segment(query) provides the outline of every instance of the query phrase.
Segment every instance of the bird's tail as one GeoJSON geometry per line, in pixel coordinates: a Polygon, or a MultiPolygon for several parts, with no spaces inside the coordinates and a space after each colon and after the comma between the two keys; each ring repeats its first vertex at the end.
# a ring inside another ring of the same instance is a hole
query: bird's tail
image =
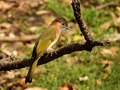
{"type": "Polygon", "coordinates": [[[39,58],[35,60],[29,70],[25,80],[25,83],[31,83],[32,81],[32,77],[36,67],[38,62],[39,58]]]}

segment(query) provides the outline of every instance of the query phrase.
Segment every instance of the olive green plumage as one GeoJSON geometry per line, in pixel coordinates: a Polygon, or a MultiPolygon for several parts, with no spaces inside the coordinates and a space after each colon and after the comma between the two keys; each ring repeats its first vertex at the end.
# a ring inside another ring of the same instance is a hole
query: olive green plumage
{"type": "Polygon", "coordinates": [[[32,56],[31,60],[32,59],[31,61],[33,61],[32,65],[31,65],[27,75],[26,78],[25,82],[28,83],[28,82],[31,83],[32,81],[33,74],[37,65],[38,61],[41,57],[46,51],[46,50],[50,48],[58,41],[61,31],[61,29],[65,28],[67,27],[67,23],[65,19],[63,18],[57,18],[59,19],[55,19],[46,30],[43,31],[39,37],[36,42],[33,50],[32,56]]]}

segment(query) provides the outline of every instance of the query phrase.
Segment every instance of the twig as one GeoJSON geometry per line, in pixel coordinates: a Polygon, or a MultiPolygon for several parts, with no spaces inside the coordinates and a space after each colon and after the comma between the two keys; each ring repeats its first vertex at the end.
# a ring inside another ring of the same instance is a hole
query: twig
{"type": "Polygon", "coordinates": [[[115,2],[109,2],[98,6],[96,6],[96,10],[99,10],[109,6],[112,6],[119,5],[115,2]]]}
{"type": "Polygon", "coordinates": [[[74,12],[74,15],[76,19],[80,29],[84,36],[85,40],[89,42],[90,41],[91,43],[92,39],[87,29],[87,27],[85,21],[84,21],[82,16],[81,13],[81,4],[80,0],[72,0],[72,4],[71,2],[74,12]]]}

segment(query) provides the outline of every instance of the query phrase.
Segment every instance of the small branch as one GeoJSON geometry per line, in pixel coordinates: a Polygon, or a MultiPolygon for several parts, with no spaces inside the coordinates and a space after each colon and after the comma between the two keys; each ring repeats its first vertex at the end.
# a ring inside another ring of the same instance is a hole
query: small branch
{"type": "Polygon", "coordinates": [[[85,40],[89,42],[90,41],[92,41],[92,39],[87,29],[87,26],[84,20],[83,19],[82,15],[81,14],[81,4],[80,0],[72,0],[71,6],[72,5],[74,11],[74,15],[80,28],[80,29],[84,36],[85,40]]]}
{"type": "Polygon", "coordinates": [[[96,10],[104,9],[105,8],[109,6],[115,6],[119,4],[116,2],[109,2],[98,6],[96,6],[96,10]]]}
{"type": "MultiPolygon", "coordinates": [[[[41,65],[49,62],[54,60],[58,60],[55,58],[58,58],[66,54],[69,54],[76,51],[80,51],[84,50],[91,51],[93,47],[98,46],[103,46],[106,44],[102,42],[99,42],[95,41],[94,43],[90,44],[86,43],[88,42],[84,43],[73,43],[66,46],[62,47],[55,51],[50,53],[45,53],[39,60],[38,65],[41,65]]],[[[9,57],[9,61],[8,59],[7,57],[7,62],[3,62],[4,61],[6,60],[2,59],[2,63],[0,61],[0,71],[5,70],[9,70],[18,69],[30,66],[32,62],[31,61],[30,59],[17,60],[11,61],[14,59],[10,58],[9,57]]],[[[106,43],[107,45],[107,42],[106,43]]]]}

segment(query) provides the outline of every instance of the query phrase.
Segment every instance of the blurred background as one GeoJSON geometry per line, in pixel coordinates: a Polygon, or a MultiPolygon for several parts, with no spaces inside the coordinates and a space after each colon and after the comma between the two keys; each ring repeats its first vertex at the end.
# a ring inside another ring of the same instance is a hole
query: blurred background
{"type": "MultiPolygon", "coordinates": [[[[81,0],[82,6],[82,15],[88,27],[88,29],[93,38],[97,40],[106,40],[111,42],[110,44],[104,47],[96,47],[90,52],[85,51],[77,52],[72,53],[68,55],[66,55],[44,65],[38,66],[36,70],[34,75],[33,82],[29,84],[24,84],[25,77],[28,71],[28,68],[23,68],[18,70],[4,71],[0,71],[0,90],[24,90],[22,89],[31,90],[72,90],[69,88],[74,88],[74,90],[120,90],[120,1],[118,0],[81,0]]],[[[83,36],[79,29],[79,28],[74,17],[73,12],[71,5],[71,0],[0,0],[0,59],[2,59],[12,55],[13,56],[18,59],[27,58],[31,56],[32,51],[35,41],[42,31],[46,29],[49,24],[57,17],[63,16],[67,20],[69,25],[72,29],[72,31],[67,31],[62,34],[58,43],[54,47],[55,49],[73,42],[85,41],[83,36]]]]}

